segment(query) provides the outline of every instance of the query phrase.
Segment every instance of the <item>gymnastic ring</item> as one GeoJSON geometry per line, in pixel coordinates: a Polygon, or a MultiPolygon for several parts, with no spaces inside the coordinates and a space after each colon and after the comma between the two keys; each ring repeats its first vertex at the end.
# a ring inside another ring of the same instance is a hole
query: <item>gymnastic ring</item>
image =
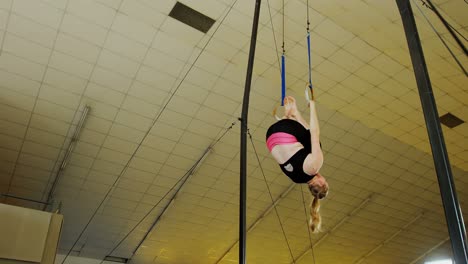
{"type": "Polygon", "coordinates": [[[311,99],[311,96],[313,101],[314,99],[314,97],[313,92],[309,85],[309,83],[307,83],[305,89],[305,97],[307,101],[308,104],[311,99]],[[310,96],[309,94],[310,92],[310,96]]]}
{"type": "Polygon", "coordinates": [[[281,120],[282,119],[278,117],[276,113],[277,113],[278,105],[274,105],[276,106],[273,108],[272,114],[277,121],[281,120]]]}

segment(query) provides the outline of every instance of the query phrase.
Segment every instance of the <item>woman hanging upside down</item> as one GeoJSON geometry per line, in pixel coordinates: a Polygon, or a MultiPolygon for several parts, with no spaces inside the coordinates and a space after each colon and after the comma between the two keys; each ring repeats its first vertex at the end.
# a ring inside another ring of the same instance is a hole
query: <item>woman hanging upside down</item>
{"type": "Polygon", "coordinates": [[[319,199],[323,199],[327,196],[329,187],[327,181],[319,172],[323,162],[323,155],[320,144],[319,137],[319,125],[315,107],[315,101],[309,100],[310,114],[310,126],[303,118],[297,108],[296,101],[293,97],[289,96],[284,99],[284,105],[285,113],[282,119],[272,125],[268,130],[266,136],[266,144],[273,157],[278,163],[283,171],[290,179],[296,183],[307,183],[310,191],[313,197],[310,210],[311,218],[309,222],[309,226],[313,232],[320,232],[321,218],[319,212],[319,199]]]}

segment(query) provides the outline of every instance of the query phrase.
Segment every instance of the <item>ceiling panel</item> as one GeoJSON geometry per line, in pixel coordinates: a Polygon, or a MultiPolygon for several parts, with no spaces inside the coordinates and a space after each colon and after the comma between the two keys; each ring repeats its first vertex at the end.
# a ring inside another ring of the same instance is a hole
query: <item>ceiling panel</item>
{"type": "MultiPolygon", "coordinates": [[[[66,218],[59,250],[63,254],[78,255],[85,258],[69,257],[66,263],[97,263],[107,255],[130,258],[134,263],[238,263],[239,151],[239,123],[249,48],[254,2],[245,0],[181,1],[186,5],[216,20],[212,28],[204,34],[168,16],[176,1],[120,0],[10,0],[0,2],[0,193],[50,203],[49,209],[59,207],[66,218]],[[86,105],[90,110],[64,171],[57,172],[86,105]],[[59,180],[49,202],[48,197],[57,176],[59,180]]],[[[427,259],[452,255],[416,83],[398,9],[394,2],[318,0],[309,2],[312,68],[325,162],[322,172],[330,183],[330,195],[322,202],[323,231],[310,237],[306,225],[310,196],[305,188],[293,184],[281,172],[264,146],[265,132],[274,120],[271,114],[280,97],[280,73],[279,56],[285,43],[287,94],[297,96],[300,110],[307,116],[307,107],[302,97],[308,77],[306,31],[306,1],[290,0],[283,1],[271,0],[262,3],[250,102],[249,120],[247,217],[248,230],[247,261],[254,263],[420,263],[427,259]]],[[[466,77],[425,19],[425,15],[466,68],[468,62],[435,15],[417,1],[412,3],[440,115],[450,112],[463,120],[467,119],[466,77]]],[[[466,209],[468,157],[467,123],[454,128],[442,127],[462,209],[466,209]]],[[[466,5],[460,0],[433,1],[455,29],[466,35],[466,5]]],[[[0,201],[43,210],[43,204],[1,196],[0,201]]]]}

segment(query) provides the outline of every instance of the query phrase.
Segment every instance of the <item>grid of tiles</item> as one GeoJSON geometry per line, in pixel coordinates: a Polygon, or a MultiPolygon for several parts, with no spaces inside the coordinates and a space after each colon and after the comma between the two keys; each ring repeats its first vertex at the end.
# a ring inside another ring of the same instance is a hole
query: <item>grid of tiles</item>
{"type": "MultiPolygon", "coordinates": [[[[0,192],[38,200],[45,200],[84,105],[90,105],[92,109],[66,170],[62,176],[55,198],[62,202],[67,221],[60,247],[65,251],[71,246],[95,209],[116,179],[121,178],[90,227],[72,253],[100,259],[157,203],[156,209],[113,255],[130,256],[153,222],[170,202],[171,190],[213,141],[239,116],[254,1],[181,1],[219,21],[229,11],[223,24],[204,35],[166,16],[176,1],[122,0],[12,0],[0,2],[0,192]],[[195,63],[182,84],[178,85],[196,59],[195,63]],[[156,125],[144,136],[157,117],[156,125]],[[144,137],[141,148],[132,155],[144,137]]],[[[394,264],[395,252],[405,252],[400,263],[408,263],[444,238],[445,231],[435,178],[428,152],[427,137],[397,7],[389,2],[318,0],[311,5],[314,80],[317,87],[324,148],[327,152],[324,174],[328,175],[335,191],[324,205],[326,228],[331,229],[371,195],[371,202],[326,237],[317,247],[320,263],[365,261],[394,264]],[[365,256],[421,212],[426,212],[420,222],[410,226],[374,254],[365,256]]],[[[235,126],[217,145],[195,174],[188,181],[133,260],[143,263],[206,263],[206,259],[221,263],[235,263],[238,196],[239,128],[235,126]]],[[[281,174],[263,146],[265,130],[272,122],[270,111],[278,99],[279,72],[276,49],[280,44],[282,11],[280,1],[270,1],[272,22],[265,1],[262,7],[249,120],[249,126],[274,197],[280,197],[291,184],[281,174]]],[[[254,153],[249,148],[249,223],[260,222],[250,233],[249,261],[257,263],[271,262],[290,263],[289,254],[280,235],[276,217],[271,213],[258,220],[271,203],[254,153]]],[[[420,15],[416,12],[440,113],[450,111],[463,119],[467,117],[466,80],[420,15]]],[[[285,25],[289,92],[300,97],[307,78],[305,35],[305,2],[296,0],[285,0],[285,25]]],[[[308,244],[305,230],[298,232],[305,222],[299,190],[295,189],[280,200],[279,210],[296,257],[304,253],[308,244]]],[[[457,128],[444,130],[461,202],[466,194],[467,148],[467,123],[457,128]]],[[[438,1],[459,31],[466,33],[467,22],[455,1],[438,1]]],[[[311,261],[311,256],[306,252],[301,261],[311,261]]],[[[25,204],[9,198],[8,203],[25,204]]]]}
{"type": "MultiPolygon", "coordinates": [[[[325,175],[329,177],[334,189],[323,206],[323,213],[325,224],[325,233],[313,238],[316,243],[324,235],[329,234],[318,246],[315,251],[316,257],[320,263],[331,263],[339,259],[346,263],[352,263],[362,258],[381,243],[389,240],[377,253],[368,256],[364,259],[370,263],[375,260],[395,263],[395,253],[402,257],[398,263],[408,263],[422,254],[431,245],[435,245],[447,235],[434,173],[427,173],[432,170],[431,159],[427,154],[385,135],[381,132],[366,127],[359,122],[354,122],[353,129],[344,130],[333,126],[333,118],[346,118],[336,112],[327,120],[322,120],[324,130],[332,128],[342,133],[340,139],[335,141],[324,135],[323,145],[327,156],[335,161],[327,164],[325,175]],[[370,196],[370,201],[343,224],[334,229],[355,207],[370,196]],[[379,150],[372,154],[367,149],[368,144],[379,150]]],[[[237,239],[237,185],[230,183],[234,196],[223,190],[217,198],[209,194],[221,187],[217,184],[198,190],[198,196],[204,197],[196,199],[195,194],[183,192],[144,245],[139,253],[143,259],[155,259],[160,256],[165,256],[170,259],[178,254],[179,260],[189,258],[196,263],[201,263],[207,259],[219,260],[219,252],[234,246],[219,263],[235,263],[237,257],[235,243],[237,239]],[[171,243],[175,249],[181,237],[191,237],[183,243],[201,254],[194,254],[192,250],[186,250],[186,253],[170,251],[171,243]],[[215,200],[218,204],[218,210],[206,210],[213,206],[209,199],[215,200]],[[202,249],[210,245],[210,252],[202,249]]],[[[289,255],[275,214],[271,211],[249,234],[249,261],[260,263],[270,262],[281,263],[291,263],[289,255]]],[[[308,240],[300,192],[297,188],[278,203],[278,209],[295,257],[301,255],[308,247],[308,240]]],[[[249,223],[252,224],[261,215],[271,202],[265,194],[265,183],[255,177],[256,173],[259,169],[258,164],[249,181],[249,223]],[[257,180],[262,193],[255,188],[257,180]],[[258,200],[265,203],[258,208],[258,200]],[[255,200],[255,195],[261,195],[255,200]]],[[[277,198],[287,187],[281,177],[268,183],[277,198]]],[[[215,171],[206,169],[207,174],[193,178],[193,181],[205,179],[215,171]]],[[[277,175],[273,167],[271,172],[267,169],[267,176],[277,175]]],[[[266,168],[270,168],[268,158],[261,165],[266,168]]],[[[305,255],[301,261],[310,261],[310,256],[305,255]]],[[[462,171],[455,171],[458,176],[467,174],[462,171]]],[[[223,173],[218,172],[220,177],[225,177],[223,173]]],[[[231,175],[236,176],[234,170],[231,175]]],[[[197,174],[202,174],[203,169],[197,174]]]]}

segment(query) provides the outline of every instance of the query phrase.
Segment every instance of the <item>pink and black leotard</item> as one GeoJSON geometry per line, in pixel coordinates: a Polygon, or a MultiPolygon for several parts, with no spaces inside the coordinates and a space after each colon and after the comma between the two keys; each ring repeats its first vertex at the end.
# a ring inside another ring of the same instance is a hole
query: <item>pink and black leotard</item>
{"type": "Polygon", "coordinates": [[[303,164],[305,159],[311,152],[311,135],[309,130],[308,130],[297,121],[289,119],[282,119],[272,125],[268,130],[266,136],[266,143],[270,153],[274,146],[278,145],[295,143],[297,142],[301,143],[304,147],[298,151],[287,161],[283,164],[279,165],[282,171],[295,183],[306,183],[314,177],[314,175],[308,175],[303,170],[303,164]]]}

